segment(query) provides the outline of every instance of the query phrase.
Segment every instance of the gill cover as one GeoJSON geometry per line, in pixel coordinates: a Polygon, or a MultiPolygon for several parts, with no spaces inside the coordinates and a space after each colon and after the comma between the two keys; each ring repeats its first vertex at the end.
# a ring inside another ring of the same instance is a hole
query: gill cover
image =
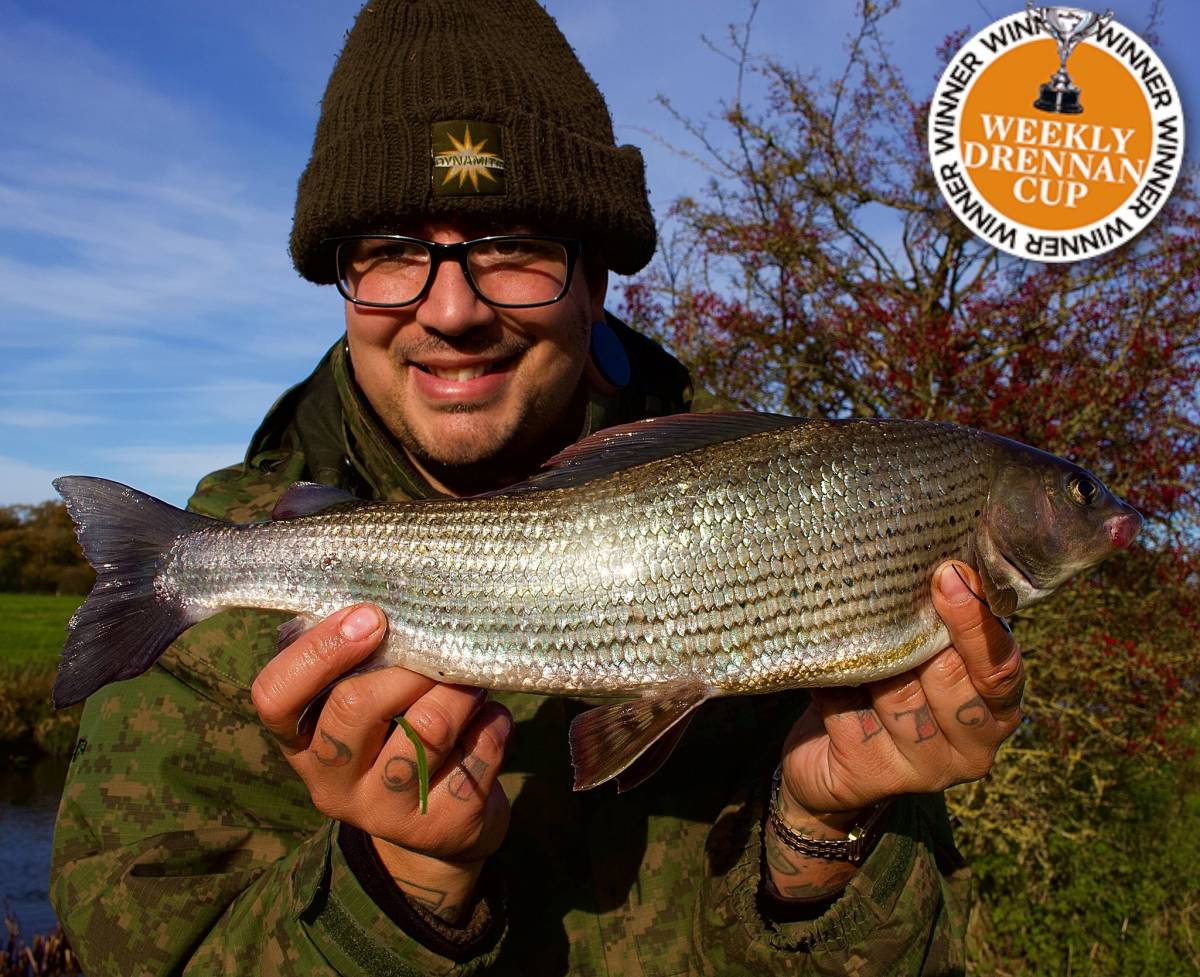
{"type": "Polygon", "coordinates": [[[1064,459],[1004,438],[993,437],[996,446],[994,475],[976,541],[979,569],[989,607],[999,616],[1007,616],[1049,595],[1069,578],[1098,564],[1115,551],[1131,544],[1143,521],[1135,510],[1110,492],[1096,476],[1064,459]]]}

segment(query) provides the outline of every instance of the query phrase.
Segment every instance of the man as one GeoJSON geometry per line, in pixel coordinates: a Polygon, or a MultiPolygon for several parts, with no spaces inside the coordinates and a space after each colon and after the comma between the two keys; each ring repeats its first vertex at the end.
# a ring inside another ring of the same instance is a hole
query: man
{"type": "MultiPolygon", "coordinates": [[[[994,751],[1019,720],[1021,657],[1004,628],[969,595],[970,570],[939,573],[934,595],[955,645],[914,671],[861,689],[720,700],[707,706],[668,765],[632,793],[572,792],[565,730],[581,703],[450,686],[399,668],[348,678],[336,686],[309,725],[300,721],[311,701],[378,647],[387,623],[369,604],[340,610],[278,651],[278,615],[234,610],[193,628],[143,677],[100,690],[88,702],[56,832],[53,899],[87,973],[415,974],[944,973],[962,969],[967,883],[938,791],[988,771],[994,751]],[[427,815],[419,813],[416,749],[392,720],[402,714],[421,740],[433,775],[427,815]]],[[[379,0],[362,10],[329,82],[311,158],[299,188],[291,254],[304,277],[337,285],[345,300],[346,332],[309,378],[277,403],[253,439],[245,463],[202,480],[192,508],[238,521],[265,518],[289,483],[313,479],[390,500],[476,492],[516,482],[573,439],[616,422],[714,405],[664,351],[604,315],[607,270],[632,274],[650,259],[655,239],[637,150],[614,146],[607,107],[560,34],[534,0],[379,0]]]]}

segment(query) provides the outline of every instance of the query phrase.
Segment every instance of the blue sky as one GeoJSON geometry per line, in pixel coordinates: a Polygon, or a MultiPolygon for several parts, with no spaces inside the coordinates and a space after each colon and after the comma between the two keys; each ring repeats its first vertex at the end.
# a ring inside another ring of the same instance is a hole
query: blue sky
{"type": "MultiPolygon", "coordinates": [[[[282,389],[304,377],[342,328],[341,302],[334,289],[311,286],[296,275],[285,253],[296,180],[309,154],[320,94],[360,0],[116,0],[106,4],[65,0],[0,0],[0,435],[0,505],[51,498],[50,478],[78,472],[115,478],[180,505],[204,472],[238,460],[257,423],[282,389]]],[[[733,91],[733,67],[706,46],[701,35],[721,41],[731,20],[744,20],[746,6],[734,0],[550,0],[546,3],[608,99],[620,141],[643,147],[654,205],[660,216],[674,197],[702,187],[704,171],[663,144],[688,146],[688,138],[654,97],[661,92],[686,114],[702,119],[733,91]]],[[[808,71],[837,68],[851,19],[852,4],[762,0],[754,29],[754,48],[808,71]]],[[[887,22],[887,36],[915,91],[933,91],[937,42],[957,27],[977,28],[1022,6],[998,0],[908,0],[887,22]]],[[[1200,31],[1200,1],[1165,0],[1158,50],[1188,105],[1200,104],[1200,74],[1190,50],[1200,31]]],[[[1148,0],[1113,0],[1118,20],[1137,31],[1145,27],[1148,0]]]]}

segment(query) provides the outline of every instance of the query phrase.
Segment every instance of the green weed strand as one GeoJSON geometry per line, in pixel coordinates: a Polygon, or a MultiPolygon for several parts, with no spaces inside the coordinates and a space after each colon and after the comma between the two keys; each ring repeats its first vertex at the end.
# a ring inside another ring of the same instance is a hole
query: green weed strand
{"type": "Polygon", "coordinates": [[[403,716],[397,716],[396,721],[414,746],[416,753],[419,794],[420,812],[424,816],[427,812],[427,805],[429,790],[429,772],[425,746],[415,731],[403,716]]]}

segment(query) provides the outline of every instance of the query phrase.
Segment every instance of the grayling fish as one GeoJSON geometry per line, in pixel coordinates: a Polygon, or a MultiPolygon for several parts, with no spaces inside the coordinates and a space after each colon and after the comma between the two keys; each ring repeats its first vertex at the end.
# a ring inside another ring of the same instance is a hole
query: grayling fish
{"type": "Polygon", "coordinates": [[[78,702],[106,683],[141,673],[184,629],[225,608],[248,607],[296,612],[306,624],[360,600],[377,603],[390,619],[387,642],[370,664],[399,664],[443,681],[547,694],[636,697],[582,713],[570,729],[577,790],[618,777],[621,790],[643,781],[669,756],[697,706],[710,697],[810,686],[854,685],[908,670],[948,645],[948,635],[930,600],[930,580],[936,565],[952,557],[976,567],[991,611],[1010,616],[1134,540],[1142,518],[1086,471],[1064,460],[1007,439],[948,424],[869,420],[803,420],[756,414],[672,416],[609,429],[565,450],[529,481],[482,497],[397,503],[363,502],[324,486],[298,484],[283,497],[269,523],[236,526],[185,512],[116,483],[80,476],[57,479],[86,554],[100,576],[70,625],[55,687],[56,705],[78,702]]]}

